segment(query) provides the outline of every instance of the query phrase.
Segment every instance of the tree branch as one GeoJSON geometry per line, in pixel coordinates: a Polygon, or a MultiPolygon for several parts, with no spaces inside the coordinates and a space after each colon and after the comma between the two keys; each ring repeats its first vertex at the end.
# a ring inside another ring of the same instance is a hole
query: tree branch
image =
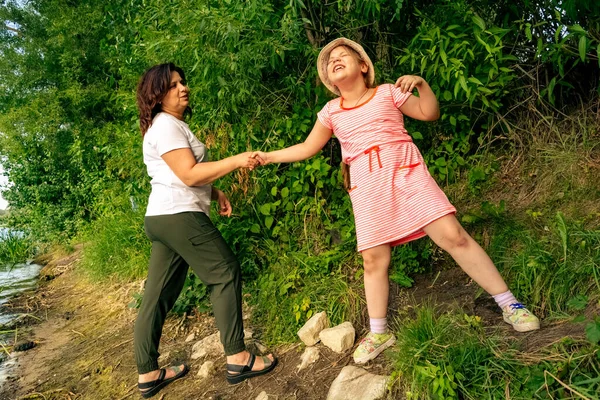
{"type": "Polygon", "coordinates": [[[303,19],[303,24],[305,29],[306,34],[311,45],[316,48],[318,45],[316,40],[314,36],[308,23],[307,24],[304,20],[310,20],[304,9],[301,9],[301,15],[303,19]]]}

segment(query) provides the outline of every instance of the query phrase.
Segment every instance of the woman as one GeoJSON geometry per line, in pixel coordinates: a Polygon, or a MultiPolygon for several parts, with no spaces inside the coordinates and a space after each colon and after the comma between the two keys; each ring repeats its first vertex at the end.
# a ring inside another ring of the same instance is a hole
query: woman
{"type": "Polygon", "coordinates": [[[191,113],[189,106],[189,93],[183,70],[170,63],[153,66],[141,78],[137,91],[137,99],[140,116],[140,126],[144,140],[143,153],[152,187],[145,219],[145,231],[153,243],[144,295],[135,325],[134,342],[135,356],[139,374],[138,387],[144,398],[152,397],[162,388],[187,373],[189,368],[184,364],[164,369],[158,367],[158,347],[165,318],[181,292],[189,265],[209,289],[216,322],[227,359],[227,380],[231,383],[238,383],[248,378],[270,372],[278,361],[272,356],[256,357],[245,350],[242,318],[240,266],[237,259],[209,218],[211,200],[218,201],[220,215],[231,216],[231,204],[223,192],[211,186],[212,182],[239,168],[253,169],[258,163],[248,152],[217,161],[208,162],[205,146],[195,137],[184,120],[184,116],[191,113]]]}

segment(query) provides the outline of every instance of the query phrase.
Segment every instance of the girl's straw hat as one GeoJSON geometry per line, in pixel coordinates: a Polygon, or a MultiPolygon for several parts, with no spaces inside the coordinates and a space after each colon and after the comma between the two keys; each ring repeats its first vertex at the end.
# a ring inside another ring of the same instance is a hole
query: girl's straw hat
{"type": "Polygon", "coordinates": [[[334,40],[326,45],[319,54],[317,64],[319,77],[323,83],[330,91],[339,96],[341,96],[341,94],[337,87],[332,84],[328,78],[327,67],[329,56],[332,50],[340,46],[347,46],[357,52],[368,67],[367,78],[367,86],[373,86],[375,76],[374,73],[374,67],[372,62],[362,46],[351,40],[342,37],[334,40]]]}

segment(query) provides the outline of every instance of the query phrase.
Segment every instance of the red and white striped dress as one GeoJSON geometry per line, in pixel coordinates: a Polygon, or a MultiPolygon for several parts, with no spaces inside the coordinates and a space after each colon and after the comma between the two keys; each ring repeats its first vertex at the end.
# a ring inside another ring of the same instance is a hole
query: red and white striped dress
{"type": "Polygon", "coordinates": [[[383,244],[398,245],[426,236],[423,227],[445,215],[457,212],[429,173],[422,156],[404,127],[403,114],[399,109],[411,94],[402,92],[391,84],[385,84],[376,88],[371,98],[365,104],[352,108],[344,108],[342,97],[328,102],[318,114],[319,121],[333,132],[341,143],[343,161],[350,165],[351,190],[350,194],[355,218],[358,252],[383,244]]]}

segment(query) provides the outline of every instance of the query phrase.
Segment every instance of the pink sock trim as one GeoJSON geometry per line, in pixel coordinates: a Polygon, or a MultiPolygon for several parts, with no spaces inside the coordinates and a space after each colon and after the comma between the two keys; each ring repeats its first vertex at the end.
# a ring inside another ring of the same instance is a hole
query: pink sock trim
{"type": "Polygon", "coordinates": [[[517,299],[513,295],[510,290],[496,295],[492,296],[500,308],[502,309],[507,306],[511,304],[518,303],[517,299]]]}
{"type": "Polygon", "coordinates": [[[388,332],[387,331],[387,318],[370,318],[370,324],[371,332],[380,334],[388,332]]]}

